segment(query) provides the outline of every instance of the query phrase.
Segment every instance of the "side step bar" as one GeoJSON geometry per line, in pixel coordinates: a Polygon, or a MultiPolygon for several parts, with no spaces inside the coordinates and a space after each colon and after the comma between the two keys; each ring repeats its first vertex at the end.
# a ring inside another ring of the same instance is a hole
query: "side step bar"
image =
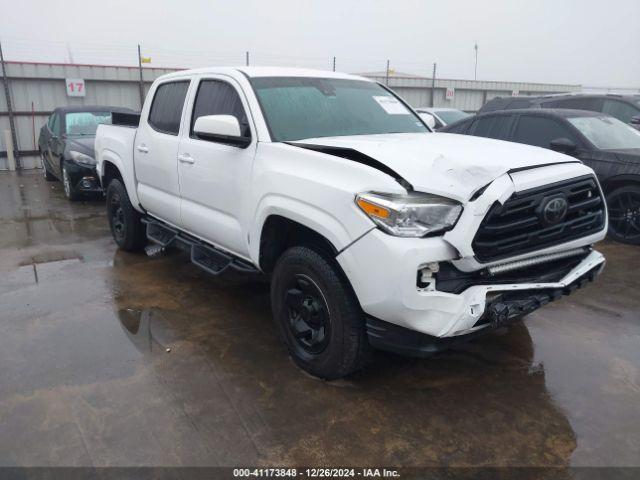
{"type": "MultiPolygon", "coordinates": [[[[251,274],[256,274],[260,272],[252,264],[231,254],[216,248],[177,230],[157,220],[150,217],[146,217],[142,220],[147,226],[146,230],[148,239],[160,247],[161,251],[171,246],[179,248],[190,253],[191,262],[212,275],[219,275],[230,268],[239,272],[251,274]]],[[[150,256],[159,253],[154,249],[149,250],[150,256]]]]}

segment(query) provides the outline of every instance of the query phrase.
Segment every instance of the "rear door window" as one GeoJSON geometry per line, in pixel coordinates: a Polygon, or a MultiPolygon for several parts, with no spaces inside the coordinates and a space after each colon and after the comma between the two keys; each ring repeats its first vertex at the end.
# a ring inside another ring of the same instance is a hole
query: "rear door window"
{"type": "Polygon", "coordinates": [[[178,135],[183,108],[189,84],[189,81],[178,81],[163,84],[158,87],[155,93],[148,120],[149,125],[155,130],[164,133],[172,135],[178,135]]]}
{"type": "Polygon", "coordinates": [[[497,139],[507,139],[512,122],[512,115],[500,115],[481,118],[475,120],[469,131],[469,134],[476,136],[497,139]]]}
{"type": "Polygon", "coordinates": [[[625,123],[630,123],[632,117],[640,115],[640,110],[632,105],[618,100],[605,99],[604,102],[602,112],[612,116],[625,123]]]}
{"type": "Polygon", "coordinates": [[[556,120],[551,118],[527,115],[522,115],[519,119],[515,130],[513,140],[519,143],[545,148],[549,148],[551,141],[560,138],[566,138],[572,141],[579,146],[579,141],[570,129],[556,120]]]}
{"type": "Polygon", "coordinates": [[[235,88],[226,82],[218,80],[203,80],[199,85],[193,110],[190,131],[190,136],[194,139],[193,130],[195,122],[199,117],[209,115],[232,115],[237,119],[240,125],[242,136],[251,137],[250,129],[246,114],[239,95],[235,88]]]}

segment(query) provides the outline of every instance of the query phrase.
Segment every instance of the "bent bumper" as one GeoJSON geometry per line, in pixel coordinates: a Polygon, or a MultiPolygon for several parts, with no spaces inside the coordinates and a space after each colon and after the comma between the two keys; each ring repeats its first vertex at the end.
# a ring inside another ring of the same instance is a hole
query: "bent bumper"
{"type": "Polygon", "coordinates": [[[78,164],[72,161],[66,161],[65,165],[72,185],[75,191],[89,193],[99,193],[103,191],[100,184],[95,166],[91,166],[78,164]]]}
{"type": "MultiPolygon", "coordinates": [[[[418,288],[417,281],[418,270],[425,264],[451,261],[456,258],[455,249],[441,238],[411,239],[392,237],[374,229],[338,255],[337,259],[351,283],[364,311],[369,317],[413,331],[439,338],[467,335],[505,322],[492,318],[506,313],[498,313],[495,301],[500,295],[510,301],[507,308],[516,313],[519,304],[523,311],[517,315],[508,313],[505,321],[530,312],[547,302],[545,296],[554,299],[569,293],[596,276],[602,270],[605,260],[603,255],[596,251],[591,251],[560,279],[552,282],[521,282],[474,285],[457,294],[436,290],[426,290],[418,288]]],[[[562,251],[563,246],[558,246],[556,251],[562,251]]]]}
{"type": "Polygon", "coordinates": [[[371,317],[367,319],[366,325],[369,342],[373,347],[408,356],[419,357],[426,357],[456,344],[465,342],[508,324],[541,307],[560,298],[564,295],[569,295],[589,282],[593,281],[604,265],[600,263],[565,286],[530,290],[516,290],[501,293],[491,300],[487,300],[484,314],[477,321],[472,329],[452,336],[437,337],[419,332],[371,317]]]}

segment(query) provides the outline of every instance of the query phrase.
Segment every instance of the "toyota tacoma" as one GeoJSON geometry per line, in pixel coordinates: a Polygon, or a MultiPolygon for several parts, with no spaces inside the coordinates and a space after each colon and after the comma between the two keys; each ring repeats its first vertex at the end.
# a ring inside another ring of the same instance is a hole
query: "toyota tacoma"
{"type": "Polygon", "coordinates": [[[188,251],[192,262],[215,276],[229,270],[263,274],[270,278],[271,306],[278,331],[295,362],[308,373],[330,380],[350,374],[364,364],[372,347],[420,357],[505,325],[593,280],[603,268],[605,258],[591,247],[606,234],[607,214],[602,192],[593,171],[576,159],[549,150],[488,139],[432,132],[408,104],[386,87],[368,79],[340,73],[281,68],[231,67],[180,71],[160,77],[152,85],[140,115],[114,114],[113,125],[99,125],[95,144],[98,176],[106,192],[108,219],[115,242],[121,249],[153,252],[173,246],[188,251]]]}

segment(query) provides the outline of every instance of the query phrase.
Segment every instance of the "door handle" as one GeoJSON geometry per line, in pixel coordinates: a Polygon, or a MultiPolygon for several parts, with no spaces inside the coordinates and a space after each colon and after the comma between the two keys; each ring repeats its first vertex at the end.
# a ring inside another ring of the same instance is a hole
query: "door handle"
{"type": "Polygon", "coordinates": [[[147,147],[144,145],[140,145],[136,146],[136,148],[139,152],[144,153],[148,153],[149,151],[148,147],[147,147]]]}
{"type": "Polygon", "coordinates": [[[182,154],[178,156],[178,160],[182,163],[190,164],[194,164],[195,163],[195,159],[188,154],[182,154]]]}

